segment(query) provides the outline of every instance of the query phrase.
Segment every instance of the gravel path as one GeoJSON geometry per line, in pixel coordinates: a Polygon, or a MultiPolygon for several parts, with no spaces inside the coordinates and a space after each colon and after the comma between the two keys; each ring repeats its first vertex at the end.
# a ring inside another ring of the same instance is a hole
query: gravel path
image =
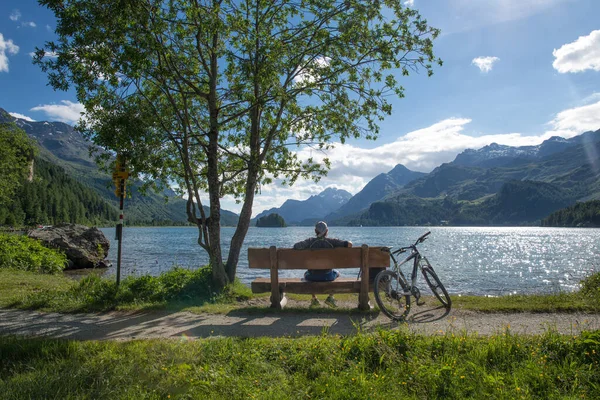
{"type": "Polygon", "coordinates": [[[271,312],[263,314],[234,311],[225,315],[215,314],[195,314],[187,312],[116,312],[89,314],[62,314],[31,311],[0,309],[0,335],[16,335],[41,336],[81,340],[128,340],[146,338],[201,338],[221,336],[244,337],[294,337],[308,335],[319,335],[325,332],[344,335],[355,333],[358,329],[369,332],[379,326],[406,329],[421,334],[443,334],[447,332],[488,335],[502,332],[509,328],[512,333],[527,334],[539,334],[551,329],[563,334],[575,334],[583,330],[600,330],[600,314],[526,313],[500,314],[489,314],[470,311],[454,310],[447,316],[442,316],[434,310],[423,311],[416,317],[424,322],[394,323],[381,314],[355,314],[338,311],[325,313],[297,312],[271,312]]]}

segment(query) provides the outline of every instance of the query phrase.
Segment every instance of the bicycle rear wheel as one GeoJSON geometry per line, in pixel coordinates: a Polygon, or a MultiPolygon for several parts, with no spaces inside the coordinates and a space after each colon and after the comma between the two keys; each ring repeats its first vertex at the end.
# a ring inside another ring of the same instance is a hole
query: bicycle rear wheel
{"type": "Polygon", "coordinates": [[[444,286],[439,279],[432,267],[430,265],[422,267],[422,273],[429,287],[435,296],[442,304],[446,309],[448,313],[450,311],[452,302],[450,297],[447,291],[444,286]]]}
{"type": "Polygon", "coordinates": [[[410,310],[410,296],[407,290],[407,286],[403,278],[393,271],[387,270],[381,272],[376,276],[374,284],[374,293],[375,299],[381,311],[387,316],[393,320],[398,321],[404,321],[410,310]]]}

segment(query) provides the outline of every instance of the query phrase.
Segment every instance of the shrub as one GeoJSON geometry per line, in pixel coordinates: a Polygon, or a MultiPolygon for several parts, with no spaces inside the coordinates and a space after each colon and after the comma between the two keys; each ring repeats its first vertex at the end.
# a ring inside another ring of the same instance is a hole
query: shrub
{"type": "Polygon", "coordinates": [[[584,296],[589,297],[598,301],[600,301],[600,272],[596,272],[583,279],[580,284],[581,286],[581,292],[584,296]]]}
{"type": "Polygon", "coordinates": [[[211,271],[209,267],[204,267],[194,271],[177,267],[156,277],[147,275],[136,277],[131,276],[125,279],[119,293],[119,301],[125,303],[153,302],[176,301],[186,301],[191,299],[206,300],[210,299],[214,285],[213,286],[211,271]]]}
{"type": "Polygon", "coordinates": [[[56,250],[43,247],[38,241],[21,235],[4,234],[0,234],[0,268],[11,268],[36,272],[47,273],[54,273],[61,272],[65,267],[67,260],[65,255],[56,250]]]}
{"type": "Polygon", "coordinates": [[[79,285],[73,287],[71,290],[74,296],[80,299],[81,302],[86,305],[88,309],[108,309],[113,308],[116,303],[116,298],[118,291],[115,281],[104,279],[97,275],[90,275],[83,278],[79,281],[79,285]]]}

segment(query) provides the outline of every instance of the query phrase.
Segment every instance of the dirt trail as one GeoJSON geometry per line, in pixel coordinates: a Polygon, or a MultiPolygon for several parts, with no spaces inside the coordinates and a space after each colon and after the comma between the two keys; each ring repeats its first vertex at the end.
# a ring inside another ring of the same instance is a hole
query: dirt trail
{"type": "Polygon", "coordinates": [[[225,315],[211,314],[195,314],[187,312],[117,312],[86,314],[62,314],[31,311],[0,309],[0,335],[17,335],[40,336],[81,340],[128,340],[146,338],[201,338],[222,336],[243,337],[295,337],[307,335],[319,335],[323,333],[346,335],[359,331],[371,331],[379,326],[406,329],[421,334],[442,334],[447,332],[486,335],[502,332],[509,327],[511,332],[522,334],[539,334],[551,329],[563,334],[575,334],[583,330],[600,330],[600,314],[526,313],[500,314],[488,314],[469,311],[454,310],[447,316],[441,318],[433,312],[422,312],[419,316],[426,322],[394,323],[381,314],[362,314],[345,313],[340,311],[323,313],[299,312],[272,312],[261,314],[254,312],[234,311],[225,315]]]}

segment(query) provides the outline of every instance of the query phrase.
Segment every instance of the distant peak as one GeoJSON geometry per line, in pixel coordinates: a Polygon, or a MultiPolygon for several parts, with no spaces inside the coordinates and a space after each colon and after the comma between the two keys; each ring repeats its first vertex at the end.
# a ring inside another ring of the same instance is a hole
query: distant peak
{"type": "Polygon", "coordinates": [[[403,165],[401,164],[397,164],[392,170],[388,172],[389,174],[405,172],[410,172],[410,170],[403,165]]]}
{"type": "Polygon", "coordinates": [[[346,190],[340,189],[333,187],[328,187],[320,193],[319,194],[318,196],[331,195],[342,193],[344,194],[348,193],[349,194],[346,190]]]}

